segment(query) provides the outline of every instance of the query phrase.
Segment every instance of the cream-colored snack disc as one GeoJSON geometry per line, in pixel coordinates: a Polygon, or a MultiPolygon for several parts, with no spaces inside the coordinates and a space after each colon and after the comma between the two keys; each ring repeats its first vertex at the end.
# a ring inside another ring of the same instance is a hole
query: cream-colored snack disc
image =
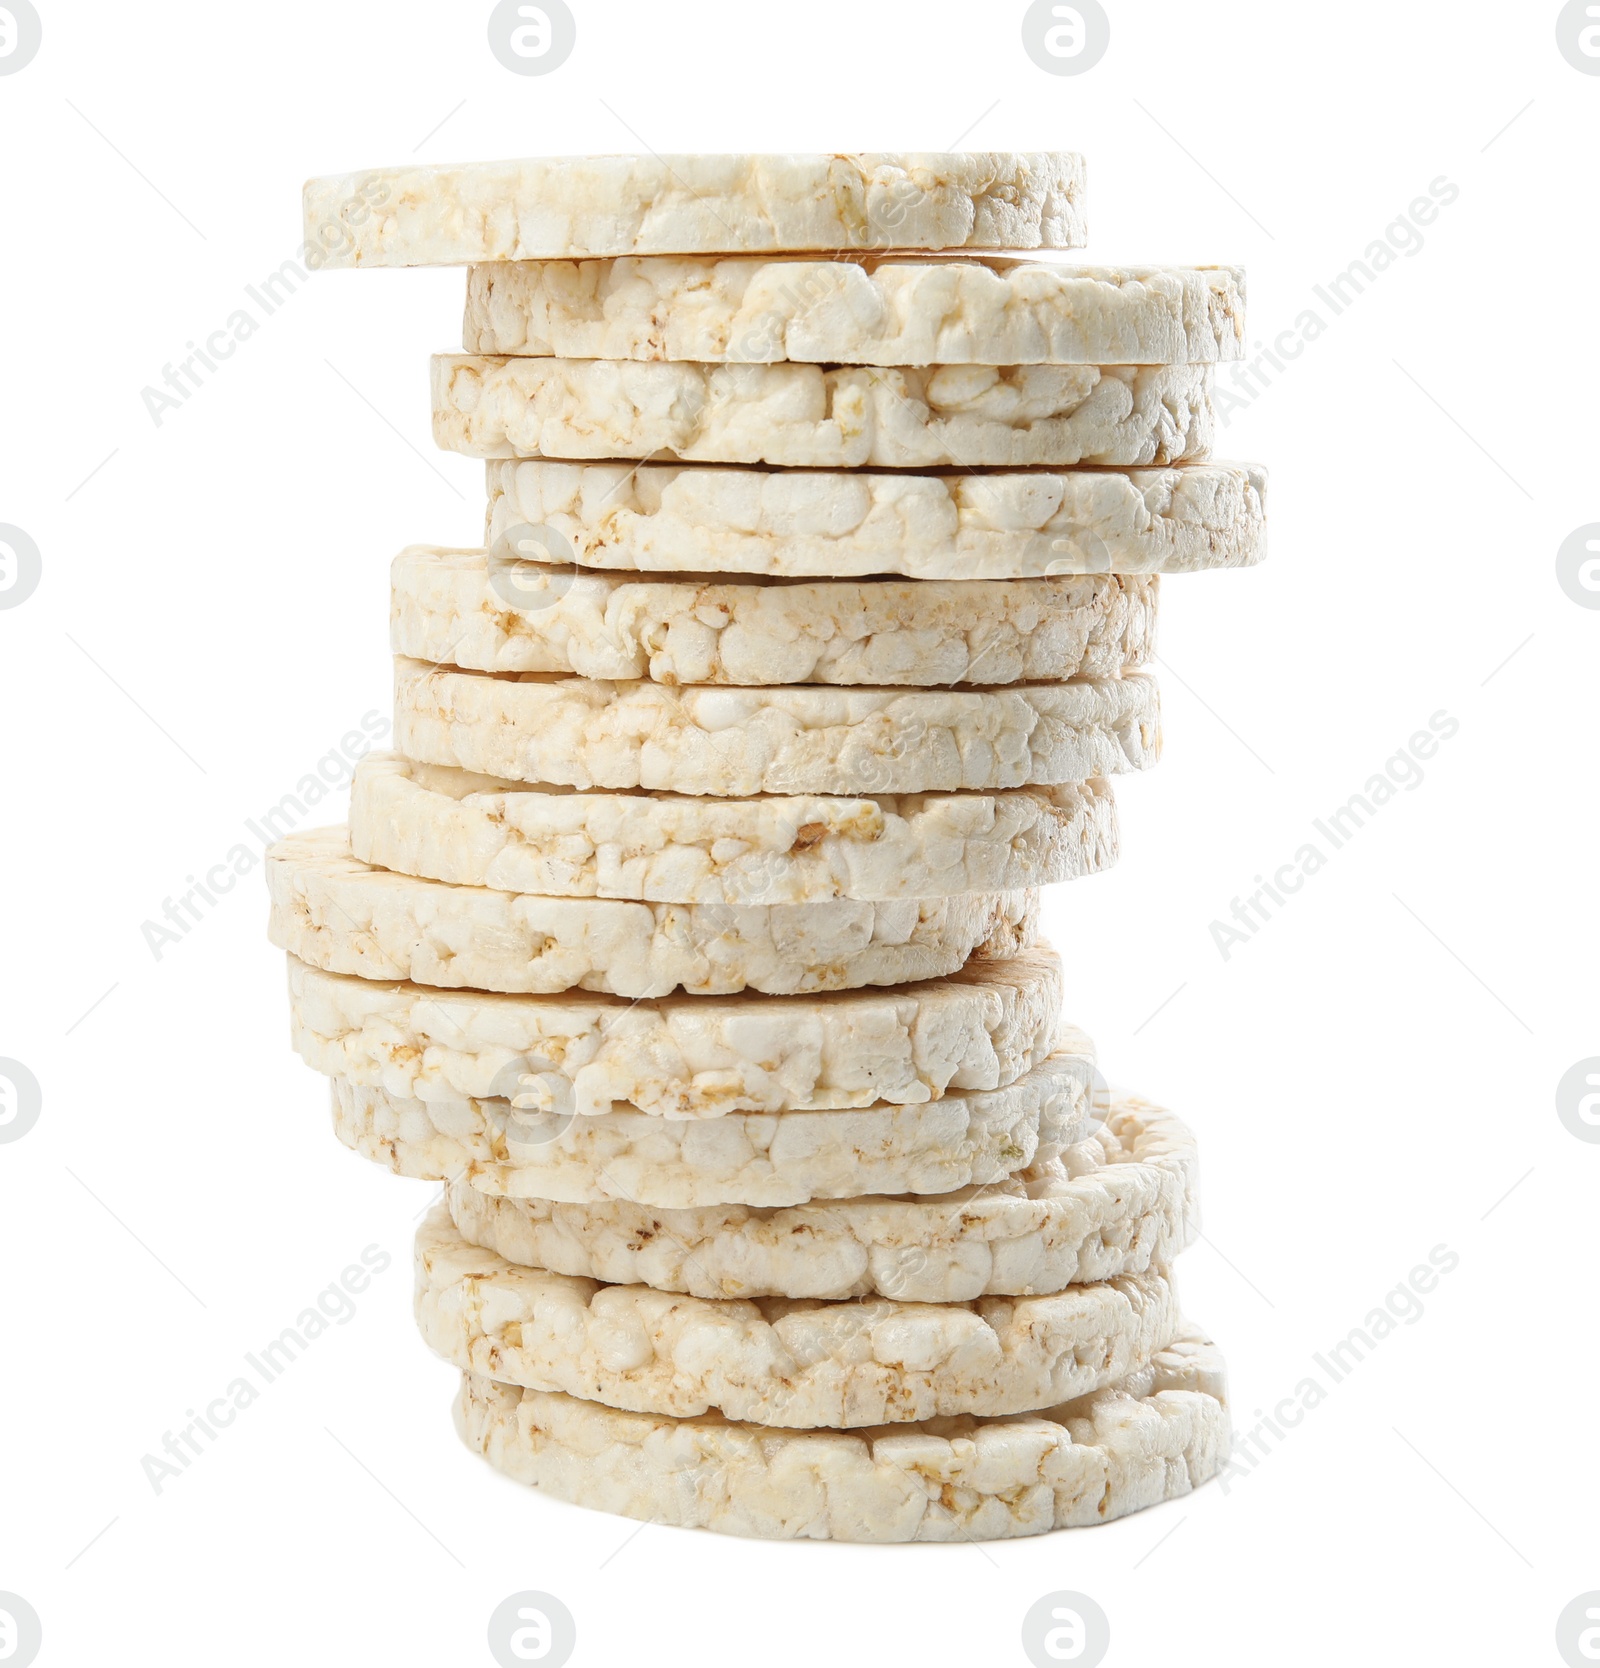
{"type": "Polygon", "coordinates": [[[445,990],[329,974],[288,957],[293,1041],[306,1063],[327,1075],[424,1101],[517,1097],[527,1107],[548,1096],[551,1110],[594,1117],[627,1105],[655,1116],[685,1119],[716,1118],[730,1112],[774,1112],[917,1104],[960,1090],[994,1090],[1014,1083],[1053,1053],[1062,1009],[1062,968],[1056,955],[1041,947],[1007,962],[974,962],[951,977],[893,989],[788,997],[670,997],[637,1002],[597,995],[542,997],[445,990]]]}
{"type": "Polygon", "coordinates": [[[549,896],[745,906],[938,897],[1039,887],[1105,871],[1117,860],[1119,836],[1112,790],[1103,780],[983,794],[848,798],[814,796],[713,799],[637,792],[612,794],[526,786],[386,754],[369,756],[357,767],[351,802],[351,839],[354,852],[370,865],[459,885],[549,896]]]}
{"type": "Polygon", "coordinates": [[[566,679],[544,673],[489,676],[397,658],[395,665],[395,740],[407,758],[521,782],[736,797],[760,794],[914,794],[1048,785],[1152,768],[1160,753],[1159,704],[1154,680],[1142,673],[1111,680],[936,691],[907,691],[800,686],[728,689],[566,679]]]}
{"type": "Polygon", "coordinates": [[[647,680],[666,685],[827,685],[919,687],[1112,677],[1143,666],[1153,657],[1158,580],[1089,575],[1006,581],[784,581],[761,578],[649,579],[471,551],[413,547],[396,558],[392,568],[391,641],[397,655],[488,672],[550,672],[606,680],[647,680]]]}
{"type": "Polygon", "coordinates": [[[841,1299],[877,1295],[918,1303],[966,1302],[987,1295],[1034,1295],[1165,1266],[1194,1239],[1198,1207],[1197,1155],[1192,1135],[1171,1113],[1135,1099],[1119,1097],[1099,1130],[1057,1157],[1004,1180],[931,1199],[867,1195],[776,1210],[729,1206],[668,1211],[628,1201],[583,1204],[487,1195],[460,1177],[446,1194],[452,1219],[465,1240],[517,1264],[617,1284],[639,1284],[708,1299],[780,1297],[841,1299]]]}
{"type": "Polygon", "coordinates": [[[1071,153],[862,153],[560,157],[377,169],[313,180],[305,186],[304,230],[319,267],[408,266],[623,255],[916,249],[1024,251],[1081,247],[1085,240],[1083,158],[1071,153]]]}
{"type": "Polygon", "coordinates": [[[898,575],[920,580],[1015,580],[1057,575],[1180,573],[1251,566],[1266,555],[1266,475],[1255,466],[1221,463],[1139,470],[919,475],[500,460],[489,463],[489,543],[501,553],[540,559],[551,550],[586,567],[648,572],[803,577],[898,575]]]}
{"type": "Polygon", "coordinates": [[[1171,364],[1228,361],[1244,357],[1244,274],[1236,267],[1085,267],[969,257],[942,261],[647,258],[478,265],[470,272],[463,345],[468,353],[575,358],[767,363],[787,361],[866,366],[949,364],[1171,364]]]}
{"type": "Polygon", "coordinates": [[[958,1091],[922,1105],[772,1114],[736,1113],[700,1121],[668,1120],[629,1110],[585,1118],[518,1108],[514,1100],[416,1100],[333,1079],[334,1132],[347,1147],[403,1176],[437,1182],[462,1177],[482,1193],[588,1204],[613,1199],[672,1210],[739,1204],[771,1208],[868,1193],[933,1194],[995,1182],[1035,1163],[1047,1163],[1086,1137],[1093,1114],[1093,1047],[1082,1033],[1065,1028],[1056,1053],[1008,1087],[989,1091],[958,1091]]]}
{"type": "Polygon", "coordinates": [[[874,903],[836,901],[774,906],[686,905],[543,897],[453,885],[373,867],[352,855],[346,828],[296,832],[267,852],[271,942],[313,967],[376,980],[406,979],[427,986],[531,994],[584,990],[642,999],[681,991],[724,996],[747,990],[781,994],[895,985],[948,975],[974,959],[1007,959],[1032,946],[1037,932],[1038,892],[1024,891],[874,903]]]}
{"type": "Polygon", "coordinates": [[[875,1426],[963,1413],[996,1415],[1046,1407],[1104,1387],[1140,1369],[1180,1334],[1180,1312],[1170,1276],[1154,1272],[1027,1298],[985,1298],[963,1304],[914,1304],[883,1298],[830,1302],[778,1299],[712,1301],[630,1285],[609,1285],[515,1265],[464,1240],[441,1203],[424,1219],[416,1240],[416,1317],[426,1343],[455,1366],[508,1383],[571,1395],[629,1410],[692,1416],[710,1411],[779,1428],[875,1426]]]}
{"type": "Polygon", "coordinates": [[[886,369],[799,365],[716,365],[658,362],[439,356],[433,362],[433,433],[440,448],[479,458],[672,459],[701,463],[764,464],[815,469],[881,468],[938,469],[1164,465],[1206,459],[1214,437],[1211,366],[938,366],[886,369]]]}
{"type": "Polygon", "coordinates": [[[467,1373],[455,1409],[462,1439],[496,1469],[559,1500],[649,1522],[758,1538],[890,1543],[998,1540],[1095,1525],[1186,1495],[1222,1472],[1231,1444],[1224,1362],[1203,1335],[1189,1329],[1131,1376],[1067,1405],[1004,1419],[960,1417],[853,1432],[776,1432],[763,1425],[736,1424],[711,1414],[692,1419],[623,1412],[560,1394],[526,1390],[467,1373]]]}

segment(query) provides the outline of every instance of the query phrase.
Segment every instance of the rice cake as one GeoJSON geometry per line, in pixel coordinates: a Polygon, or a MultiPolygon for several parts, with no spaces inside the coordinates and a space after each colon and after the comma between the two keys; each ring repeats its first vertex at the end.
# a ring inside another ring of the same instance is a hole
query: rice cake
{"type": "Polygon", "coordinates": [[[1047,1407],[1105,1387],[1145,1366],[1178,1336],[1182,1325],[1172,1280],[1160,1272],[1125,1277],[1035,1298],[982,1298],[967,1304],[913,1304],[883,1298],[828,1302],[776,1299],[714,1301],[521,1268],[464,1241],[440,1204],[424,1219],[416,1238],[416,1318],[427,1345],[460,1369],[539,1390],[556,1391],[627,1410],[691,1417],[709,1411],[774,1427],[859,1427],[962,1414],[1005,1414],[1047,1407]]]}
{"type": "Polygon", "coordinates": [[[938,364],[1174,364],[1236,361],[1245,353],[1245,280],[1238,267],[1088,267],[969,257],[939,261],[867,258],[852,260],[628,257],[583,261],[494,263],[471,268],[462,342],[468,354],[749,363],[799,362],[880,367],[938,364]]]}
{"type": "Polygon", "coordinates": [[[970,960],[1007,959],[1034,944],[1039,901],[1036,891],[963,894],[945,899],[776,905],[687,905],[540,897],[421,879],[366,864],[351,853],[347,829],[298,832],[270,847],[266,857],[271,942],[311,967],[376,980],[410,980],[426,986],[528,994],[558,994],[579,989],[641,999],[672,994],[730,995],[749,990],[781,995],[901,984],[952,974],[970,960]]]}
{"type": "Polygon", "coordinates": [[[1211,366],[1018,366],[944,365],[887,369],[801,365],[728,365],[444,355],[432,361],[433,438],[445,450],[477,458],[657,459],[824,469],[940,469],[1166,465],[1208,459],[1215,434],[1211,366]]]}
{"type": "Polygon", "coordinates": [[[502,551],[538,559],[552,546],[581,567],[627,571],[806,578],[896,575],[918,580],[1026,580],[1049,576],[1175,574],[1252,566],[1267,555],[1266,474],[1253,465],[1214,462],[1158,469],[919,474],[767,470],[644,464],[496,460],[488,463],[488,544],[502,551]]]}
{"type": "Polygon", "coordinates": [[[671,688],[644,682],[605,682],[536,674],[488,675],[397,658],[395,665],[395,741],[405,757],[513,781],[712,796],[914,794],[1052,785],[1153,768],[1161,752],[1156,682],[1143,672],[1115,679],[968,690],[910,691],[793,686],[761,688],[671,688]]]}
{"type": "Polygon", "coordinates": [[[995,1091],[957,1091],[918,1106],[879,1105],[860,1110],[735,1113],[698,1121],[671,1120],[624,1109],[586,1118],[521,1107],[513,1099],[415,1100],[336,1078],[331,1082],[335,1134],[346,1147],[402,1176],[431,1181],[465,1179],[482,1194],[581,1203],[617,1200],[668,1210],[737,1204],[774,1208],[868,1193],[939,1194],[998,1181],[1083,1141],[1095,1116],[1093,1047],[1083,1033],[1064,1027],[1054,1054],[1015,1082],[995,1091]]]}
{"type": "Polygon", "coordinates": [[[1083,1141],[1011,1177],[930,1199],[869,1194],[771,1211],[740,1206],[664,1210],[627,1200],[583,1204],[487,1195],[462,1175],[446,1189],[450,1217],[464,1239],[513,1263],[614,1284],[639,1284],[708,1299],[768,1297],[842,1299],[877,1295],[916,1303],[960,1303],[991,1295],[1029,1296],[1168,1266],[1194,1239],[1198,1218],[1198,1162],[1193,1136],[1173,1114],[1132,1097],[1115,1098],[1102,1125],[1083,1141]]]}
{"type": "Polygon", "coordinates": [[[1058,956],[1042,946],[1006,962],[975,962],[950,977],[892,989],[790,997],[671,997],[632,1002],[600,995],[540,997],[448,990],[327,973],[288,957],[292,1039],[303,1060],[325,1075],[427,1101],[509,1097],[525,1085],[553,1096],[560,1113],[596,1117],[622,1106],[667,1119],[715,1118],[731,1112],[775,1112],[920,1104],[959,1090],[995,1090],[1013,1083],[1051,1056],[1062,1016],[1062,968],[1058,956]]]}
{"type": "Polygon", "coordinates": [[[999,1540],[1104,1523],[1187,1494],[1222,1472],[1231,1440],[1224,1361],[1202,1334],[1187,1330],[1139,1372],[1064,1406],[1004,1419],[961,1417],[853,1432],[782,1432],[707,1415],[691,1419],[622,1412],[563,1395],[522,1389],[466,1373],[456,1404],[457,1432],[498,1471],[560,1500],[649,1522],[751,1537],[889,1543],[999,1540]]]}
{"type": "Polygon", "coordinates": [[[887,249],[1031,251],[1080,247],[1086,241],[1084,160],[1074,153],[948,153],[761,154],[562,157],[373,169],[309,181],[304,192],[304,231],[318,267],[412,266],[593,256],[887,249]]]}
{"type": "Polygon", "coordinates": [[[490,672],[552,672],[604,680],[647,680],[671,686],[807,684],[932,687],[1117,676],[1148,664],[1154,653],[1158,579],[1093,575],[998,581],[869,580],[817,582],[738,578],[643,578],[491,553],[417,546],[398,555],[391,567],[391,647],[408,658],[490,672]]]}
{"type": "Polygon", "coordinates": [[[508,892],[688,904],[768,905],[940,897],[1044,886],[1106,871],[1118,860],[1119,832],[1111,787],[1101,780],[991,793],[867,797],[786,796],[722,799],[663,794],[586,792],[522,784],[383,754],[366,756],[356,768],[351,800],[351,847],[364,861],[399,873],[508,892]]]}

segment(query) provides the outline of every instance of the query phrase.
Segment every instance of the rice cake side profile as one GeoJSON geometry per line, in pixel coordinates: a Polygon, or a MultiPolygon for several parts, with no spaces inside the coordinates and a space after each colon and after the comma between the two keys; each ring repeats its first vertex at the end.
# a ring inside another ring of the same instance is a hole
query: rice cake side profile
{"type": "Polygon", "coordinates": [[[636,998],[660,997],[679,991],[726,996],[747,990],[780,994],[897,985],[951,974],[971,960],[1004,960],[1032,946],[1037,933],[1038,893],[1026,891],[875,903],[839,902],[768,906],[646,904],[611,900],[552,898],[452,885],[372,867],[351,854],[347,829],[335,828],[293,834],[267,851],[271,942],[310,966],[376,980],[411,980],[426,986],[531,994],[591,991],[636,998]]]}
{"type": "Polygon", "coordinates": [[[467,1373],[455,1407],[462,1440],[498,1470],[559,1500],[646,1521],[750,1537],[890,1543],[999,1540],[1100,1524],[1188,1494],[1222,1472],[1232,1443],[1222,1357],[1203,1335],[1188,1329],[1139,1373],[1067,1405],[1007,1419],[957,1418],[853,1432],[781,1432],[707,1415],[690,1420],[621,1412],[563,1395],[526,1390],[467,1373]]]}
{"type": "Polygon", "coordinates": [[[901,258],[841,260],[646,257],[603,260],[487,264],[470,270],[462,343],[467,353],[590,359],[899,366],[938,364],[1163,364],[1225,362],[1244,358],[1245,275],[1236,267],[1085,267],[970,257],[932,262],[901,258]]]}
{"type": "Polygon", "coordinates": [[[1171,1113],[1126,1095],[1114,1100],[1102,1124],[1082,1142],[1011,1177],[930,1200],[869,1195],[776,1210],[732,1206],[693,1210],[662,1210],[625,1200],[583,1205],[484,1194],[465,1176],[452,1179],[445,1193],[451,1219],[466,1241],[518,1264],[615,1284],[633,1284],[710,1299],[775,1297],[829,1299],[880,1296],[921,1303],[967,1302],[988,1295],[1027,1296],[1165,1267],[1192,1243],[1198,1218],[1198,1160],[1193,1136],[1171,1113]]]}
{"type": "Polygon", "coordinates": [[[1015,1082],[1052,1055],[1062,1015],[1062,968],[1058,956],[1043,946],[1005,962],[974,962],[948,978],[895,988],[791,997],[669,997],[636,1002],[599,995],[544,997],[435,989],[405,982],[384,983],[320,971],[288,956],[292,1040],[301,1057],[322,1074],[428,1101],[546,1095],[560,1113],[594,1117],[624,1106],[662,1118],[713,1119],[730,1112],[775,1112],[919,1104],[958,1090],[994,1090],[1015,1082]]]}
{"type": "Polygon", "coordinates": [[[746,906],[926,898],[1033,888],[1104,872],[1118,860],[1119,832],[1112,789],[1102,780],[985,793],[855,797],[804,795],[724,799],[653,793],[609,793],[524,784],[386,755],[369,755],[357,766],[351,800],[351,845],[363,861],[398,873],[508,892],[668,903],[746,906]]]}
{"type": "Polygon", "coordinates": [[[1182,574],[1253,566],[1266,556],[1266,474],[1252,464],[1206,463],[1159,469],[900,474],[498,460],[488,463],[488,545],[538,560],[554,546],[565,563],[621,571],[814,578],[895,575],[918,580],[1024,580],[1063,575],[1182,574]]]}
{"type": "Polygon", "coordinates": [[[775,1208],[867,1194],[940,1194],[999,1181],[1086,1139],[1094,1116],[1094,1049],[1085,1034],[1066,1027],[1052,1056],[1003,1089],[953,1092],[921,1105],[767,1113],[728,1113],[717,1119],[682,1121],[622,1109],[589,1118],[519,1106],[514,1099],[416,1100],[338,1078],[331,1080],[335,1135],[350,1150],[405,1177],[439,1182],[461,1178],[488,1195],[586,1204],[614,1200],[663,1209],[692,1209],[733,1204],[775,1208]]]}
{"type": "Polygon", "coordinates": [[[1160,760],[1161,735],[1157,684],[1143,672],[1118,679],[936,691],[846,689],[810,686],[729,689],[563,679],[553,675],[468,673],[399,658],[395,663],[395,741],[406,757],[512,781],[713,796],[911,794],[1046,786],[1150,769],[1160,760]]]}
{"type": "Polygon", "coordinates": [[[722,365],[445,355],[434,358],[432,376],[433,435],[440,448],[476,458],[663,459],[714,464],[757,464],[814,469],[950,469],[1169,465],[1209,458],[1215,431],[1212,366],[1017,366],[947,365],[884,369],[803,365],[722,365]]]}
{"type": "Polygon", "coordinates": [[[553,672],[605,680],[645,679],[668,686],[805,684],[932,687],[1117,676],[1145,665],[1153,658],[1158,579],[1068,575],[1016,581],[786,581],[763,578],[648,578],[475,551],[412,547],[396,558],[391,569],[391,647],[407,658],[490,672],[553,672]]]}
{"type": "Polygon", "coordinates": [[[797,1428],[874,1426],[958,1414],[1005,1414],[1054,1405],[1127,1377],[1180,1335],[1181,1320],[1171,1279],[1156,1271],[1028,1298],[983,1298],[970,1303],[915,1304],[883,1298],[825,1302],[779,1299],[712,1301],[635,1286],[618,1286],[521,1267],[464,1241],[441,1204],[426,1217],[417,1233],[415,1313],[423,1338],[436,1353],[462,1369],[538,1390],[555,1390],[628,1410],[691,1416],[715,1410],[732,1419],[797,1428]]]}
{"type": "Polygon", "coordinates": [[[891,249],[1031,251],[1080,247],[1086,240],[1084,162],[1074,153],[956,153],[952,152],[564,157],[374,169],[314,179],[303,190],[306,241],[319,268],[440,265],[590,256],[891,249]]]}

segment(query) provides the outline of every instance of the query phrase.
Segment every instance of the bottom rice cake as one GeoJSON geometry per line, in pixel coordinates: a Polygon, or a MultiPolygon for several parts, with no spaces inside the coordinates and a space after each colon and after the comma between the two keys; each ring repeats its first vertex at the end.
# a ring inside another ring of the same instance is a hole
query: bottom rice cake
{"type": "Polygon", "coordinates": [[[465,1442],[502,1473],[563,1501],[655,1523],[759,1538],[891,1543],[1005,1539],[1100,1524],[1188,1494],[1222,1472],[1231,1442],[1224,1362],[1204,1335],[1186,1327],[1170,1346],[1113,1385],[1048,1410],[1004,1418],[957,1417],[857,1431],[778,1431],[759,1423],[736,1423],[714,1414],[683,1418],[620,1411],[557,1393],[518,1388],[467,1372],[456,1405],[457,1427],[465,1442]]]}

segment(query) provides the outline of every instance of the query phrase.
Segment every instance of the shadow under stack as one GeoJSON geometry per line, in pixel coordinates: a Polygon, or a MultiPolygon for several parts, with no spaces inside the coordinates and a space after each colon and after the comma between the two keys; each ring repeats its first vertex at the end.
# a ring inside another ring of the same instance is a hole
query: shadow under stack
{"type": "Polygon", "coordinates": [[[1092,1043],[1063,1019],[1063,979],[1090,947],[1038,938],[1038,889],[1108,868],[1119,846],[1111,777],[1156,763],[1161,733],[1151,662],[1160,575],[1245,566],[1265,555],[1264,477],[1253,467],[1210,461],[1214,365],[1242,356],[1244,281],[1237,269],[1080,268],[1040,258],[1084,243],[1082,160],[1070,154],[565,159],[378,171],[309,185],[307,231],[332,266],[467,265],[466,352],[434,361],[433,422],[440,446],[488,461],[486,549],[408,548],[392,568],[397,749],[360,766],[348,826],[289,838],[271,853],[272,942],[288,953],[295,1047],[330,1080],[339,1139],[399,1174],[446,1183],[417,1238],[416,1316],[428,1345],[462,1370],[458,1428],[491,1465],[562,1499],[634,1517],[752,1536],[897,1541],[1011,1537],[1100,1522],[1185,1493],[1218,1473],[1230,1445],[1223,1363],[1180,1309],[1171,1270],[1198,1227],[1195,1141],[1170,1111],[1100,1088],[1092,1043]]]}

